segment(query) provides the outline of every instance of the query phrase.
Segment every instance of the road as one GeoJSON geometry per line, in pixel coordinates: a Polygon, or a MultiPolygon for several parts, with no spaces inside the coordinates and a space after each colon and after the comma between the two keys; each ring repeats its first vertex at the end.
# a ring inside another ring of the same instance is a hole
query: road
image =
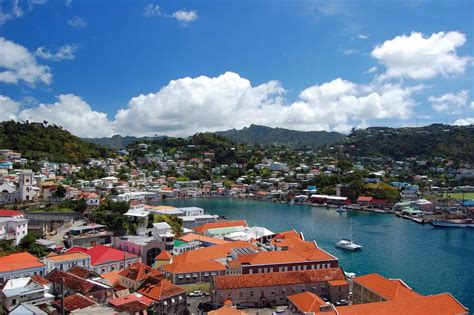
{"type": "Polygon", "coordinates": [[[63,237],[71,228],[76,227],[83,225],[86,222],[82,220],[76,220],[72,225],[68,224],[66,224],[62,226],[58,229],[56,234],[49,237],[47,238],[50,240],[55,242],[57,246],[64,247],[63,238],[63,237]]]}

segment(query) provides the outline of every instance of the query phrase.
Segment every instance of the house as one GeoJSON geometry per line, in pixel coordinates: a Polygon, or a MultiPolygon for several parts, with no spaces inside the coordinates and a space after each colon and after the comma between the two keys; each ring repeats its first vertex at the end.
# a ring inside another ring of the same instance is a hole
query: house
{"type": "Polygon", "coordinates": [[[91,266],[91,257],[85,253],[79,252],[73,252],[58,255],[57,254],[49,255],[44,258],[44,262],[46,265],[46,272],[50,272],[55,269],[63,270],[67,270],[75,266],[80,266],[90,270],[91,266]]]}
{"type": "Polygon", "coordinates": [[[85,202],[88,207],[98,207],[100,204],[100,197],[98,194],[91,192],[86,192],[82,194],[81,197],[85,202]]]}
{"type": "Polygon", "coordinates": [[[17,246],[20,242],[23,237],[27,234],[28,230],[28,220],[22,218],[4,217],[0,217],[0,240],[4,240],[12,242],[13,245],[17,246]]]}
{"type": "Polygon", "coordinates": [[[288,296],[300,292],[311,292],[321,297],[326,297],[332,302],[338,301],[342,298],[348,299],[349,289],[347,282],[336,295],[330,291],[328,281],[345,280],[345,276],[341,268],[327,268],[325,269],[308,270],[257,274],[235,275],[216,276],[212,278],[211,285],[211,291],[215,292],[212,298],[214,303],[218,305],[222,305],[226,299],[230,299],[237,305],[253,307],[260,307],[280,305],[286,305],[288,296]]]}
{"type": "Polygon", "coordinates": [[[24,213],[23,211],[6,209],[0,209],[0,217],[7,217],[12,218],[23,219],[24,217],[24,213]]]}
{"type": "Polygon", "coordinates": [[[45,265],[36,257],[26,252],[16,253],[1,257],[0,258],[0,284],[4,283],[11,279],[19,278],[30,277],[34,275],[39,275],[43,276],[45,273],[45,265]]]}
{"type": "Polygon", "coordinates": [[[133,293],[127,295],[116,298],[109,301],[109,305],[113,307],[115,310],[129,314],[138,314],[136,313],[143,314],[147,310],[154,301],[154,300],[142,295],[138,293],[133,293]]]}
{"type": "Polygon", "coordinates": [[[288,313],[292,315],[295,314],[301,315],[307,314],[311,314],[329,311],[333,309],[331,304],[327,303],[314,293],[305,291],[305,292],[298,293],[288,296],[288,313]]]}
{"type": "Polygon", "coordinates": [[[3,306],[10,310],[20,304],[25,303],[36,305],[51,302],[54,298],[54,296],[48,293],[49,289],[47,285],[43,285],[38,283],[31,279],[31,277],[22,278],[12,279],[8,280],[1,290],[2,298],[2,302],[3,306]]]}
{"type": "Polygon", "coordinates": [[[414,291],[400,279],[388,279],[376,273],[374,273],[356,277],[353,278],[353,304],[359,304],[376,302],[421,296],[418,293],[414,291]]]}
{"type": "Polygon", "coordinates": [[[133,254],[110,247],[102,245],[97,245],[91,248],[77,247],[73,247],[67,250],[66,253],[81,252],[90,256],[90,261],[91,269],[95,272],[99,274],[122,269],[127,267],[131,265],[136,262],[141,262],[141,257],[133,254]]]}
{"type": "Polygon", "coordinates": [[[224,265],[226,259],[234,248],[249,248],[255,250],[258,248],[248,242],[240,241],[230,242],[186,252],[177,256],[174,256],[171,263],[162,267],[166,277],[176,284],[191,283],[202,281],[209,282],[214,275],[224,275],[226,271],[226,267],[224,265]]]}
{"type": "Polygon", "coordinates": [[[249,313],[239,310],[234,306],[233,305],[231,300],[226,300],[223,306],[213,311],[208,312],[208,315],[246,315],[249,313]]]}
{"type": "Polygon", "coordinates": [[[63,271],[55,269],[44,277],[51,282],[51,289],[53,294],[57,295],[61,294],[63,285],[65,292],[71,295],[78,293],[101,303],[105,302],[113,296],[113,288],[97,281],[82,278],[73,274],[63,271]]]}
{"type": "Polygon", "coordinates": [[[159,267],[170,263],[173,257],[168,251],[162,251],[160,254],[155,257],[155,267],[159,267]]]}
{"type": "Polygon", "coordinates": [[[137,293],[154,300],[154,309],[159,314],[183,314],[186,308],[186,291],[165,279],[159,279],[154,277],[150,277],[138,288],[137,293]]]}
{"type": "Polygon", "coordinates": [[[137,290],[143,283],[149,277],[164,278],[163,273],[158,270],[151,267],[140,262],[136,262],[131,265],[125,269],[121,270],[118,274],[119,278],[119,284],[125,287],[130,289],[137,290]]]}

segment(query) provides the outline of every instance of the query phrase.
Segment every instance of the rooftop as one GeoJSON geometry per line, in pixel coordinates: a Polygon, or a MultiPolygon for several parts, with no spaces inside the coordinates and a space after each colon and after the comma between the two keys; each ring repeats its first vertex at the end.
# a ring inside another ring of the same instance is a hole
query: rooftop
{"type": "Polygon", "coordinates": [[[303,292],[288,296],[288,300],[301,312],[306,313],[316,313],[320,311],[320,307],[327,304],[320,297],[315,294],[311,292],[303,292]]]}
{"type": "Polygon", "coordinates": [[[219,239],[201,235],[193,233],[189,233],[180,237],[180,239],[186,242],[195,241],[200,241],[208,243],[216,244],[216,245],[229,243],[229,241],[227,241],[219,239]]]}
{"type": "Polygon", "coordinates": [[[177,256],[173,257],[173,263],[178,262],[200,262],[213,260],[221,258],[227,257],[231,251],[235,248],[242,248],[249,247],[247,248],[257,249],[257,247],[247,242],[243,241],[237,241],[233,242],[229,242],[222,244],[198,249],[186,252],[177,256]]]}
{"type": "Polygon", "coordinates": [[[74,260],[78,260],[90,258],[90,256],[82,252],[70,252],[59,255],[45,257],[45,261],[46,260],[54,262],[60,262],[74,260]]]}
{"type": "Polygon", "coordinates": [[[164,270],[171,273],[187,273],[200,272],[213,271],[226,270],[226,268],[223,264],[216,261],[210,260],[212,261],[196,262],[174,262],[170,264],[163,266],[164,270]]]}
{"type": "Polygon", "coordinates": [[[138,256],[127,252],[110,247],[102,245],[97,245],[88,249],[81,247],[73,247],[66,251],[66,253],[79,252],[85,253],[91,257],[91,264],[94,266],[104,264],[109,262],[118,261],[126,259],[138,258],[138,256]]]}
{"type": "Polygon", "coordinates": [[[157,301],[185,293],[185,290],[175,285],[168,280],[162,279],[158,279],[153,277],[149,277],[138,289],[137,292],[145,296],[157,301]]]}
{"type": "MultiPolygon", "coordinates": [[[[93,305],[96,305],[96,302],[85,296],[78,293],[70,295],[64,298],[64,307],[67,312],[71,312],[78,309],[82,309],[93,305]]],[[[54,303],[57,307],[61,308],[61,300],[59,299],[54,302],[54,303]]]]}
{"type": "Polygon", "coordinates": [[[391,300],[405,298],[415,297],[421,295],[414,291],[409,287],[402,281],[397,279],[389,279],[375,273],[365,275],[353,278],[353,281],[359,284],[387,300],[391,300]]]}
{"type": "Polygon", "coordinates": [[[0,258],[0,273],[9,272],[26,269],[44,267],[44,264],[39,261],[38,258],[26,252],[16,253],[1,257],[0,258]]]}
{"type": "Polygon", "coordinates": [[[197,233],[201,234],[208,230],[209,229],[223,228],[228,227],[242,226],[246,227],[248,226],[246,221],[244,220],[237,220],[233,221],[220,221],[208,223],[195,227],[194,230],[197,233]]]}
{"type": "Polygon", "coordinates": [[[286,285],[327,281],[339,280],[346,279],[341,268],[327,268],[325,269],[307,270],[303,271],[279,272],[272,273],[254,274],[222,276],[217,276],[213,278],[214,285],[216,289],[227,289],[248,288],[270,286],[286,285]]]}

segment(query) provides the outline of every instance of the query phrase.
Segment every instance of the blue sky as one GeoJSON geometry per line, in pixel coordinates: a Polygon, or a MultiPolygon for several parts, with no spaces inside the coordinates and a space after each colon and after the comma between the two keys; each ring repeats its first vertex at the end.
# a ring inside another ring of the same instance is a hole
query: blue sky
{"type": "Polygon", "coordinates": [[[62,126],[80,136],[109,136],[115,133],[141,135],[164,134],[183,136],[196,132],[241,128],[253,123],[303,130],[332,130],[347,132],[353,127],[360,128],[376,125],[405,126],[424,125],[435,122],[465,124],[474,123],[473,84],[474,1],[308,1],[58,1],[30,0],[19,1],[0,0],[0,120],[45,120],[62,126]]]}

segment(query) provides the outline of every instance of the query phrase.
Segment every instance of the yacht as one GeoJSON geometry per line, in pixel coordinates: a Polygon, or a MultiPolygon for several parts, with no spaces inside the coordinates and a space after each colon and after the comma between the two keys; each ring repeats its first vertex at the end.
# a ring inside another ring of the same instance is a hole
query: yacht
{"type": "Polygon", "coordinates": [[[335,210],[339,213],[347,212],[346,211],[344,207],[340,207],[335,210]]]}
{"type": "Polygon", "coordinates": [[[335,244],[337,247],[353,251],[358,250],[363,248],[363,246],[357,244],[352,242],[351,240],[343,239],[341,240],[335,244]]]}

